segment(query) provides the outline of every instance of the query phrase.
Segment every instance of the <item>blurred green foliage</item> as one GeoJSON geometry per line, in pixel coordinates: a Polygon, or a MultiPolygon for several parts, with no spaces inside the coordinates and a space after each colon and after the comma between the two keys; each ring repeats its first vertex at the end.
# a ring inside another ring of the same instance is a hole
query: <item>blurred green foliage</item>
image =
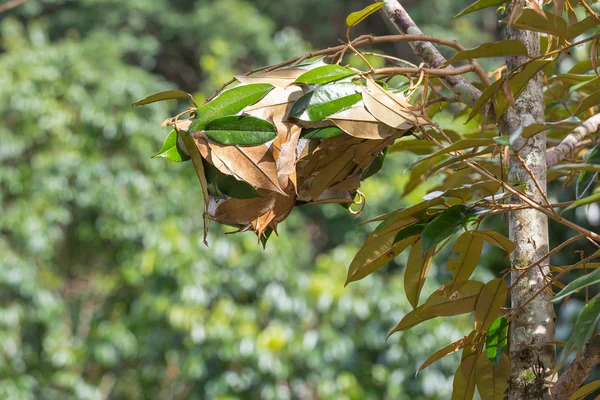
{"type": "MultiPolygon", "coordinates": [[[[199,101],[235,74],[259,65],[277,62],[316,47],[332,45],[342,34],[345,15],[366,5],[366,1],[332,2],[286,0],[278,2],[239,0],[208,1],[170,0],[32,0],[0,17],[0,309],[0,399],[446,399],[458,360],[450,356],[414,377],[414,372],[430,353],[468,332],[469,318],[434,320],[385,342],[386,334],[410,308],[403,294],[401,272],[406,254],[372,277],[344,289],[346,270],[366,231],[341,206],[315,206],[294,212],[263,251],[252,234],[224,235],[222,227],[211,226],[208,249],[202,244],[202,194],[191,166],[150,159],[168,132],[156,128],[176,108],[170,103],[132,109],[129,104],[149,94],[176,87],[195,92],[199,101]]],[[[364,184],[369,201],[363,219],[417,202],[424,193],[401,197],[408,160],[391,157],[381,173],[364,184]]],[[[442,26],[469,1],[447,2],[439,0],[408,4],[417,21],[431,15],[430,23],[465,38],[482,25],[442,26]],[[440,9],[433,15],[428,11],[433,4],[440,9]]],[[[387,32],[379,16],[374,16],[360,28],[378,33],[387,32]]],[[[438,286],[433,279],[426,285],[424,297],[438,286]]]]}

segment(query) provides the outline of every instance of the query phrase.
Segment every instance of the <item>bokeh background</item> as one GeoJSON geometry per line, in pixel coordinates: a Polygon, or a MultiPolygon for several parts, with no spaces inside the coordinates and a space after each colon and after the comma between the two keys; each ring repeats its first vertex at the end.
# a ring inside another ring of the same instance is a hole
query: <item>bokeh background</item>
{"type": "MultiPolygon", "coordinates": [[[[470,332],[471,317],[435,319],[385,341],[387,334],[410,308],[403,293],[402,276],[406,253],[372,276],[344,288],[347,267],[370,229],[358,225],[370,217],[419,202],[428,185],[405,194],[406,170],[413,156],[397,153],[389,157],[381,173],[365,182],[368,205],[358,220],[337,204],[296,209],[263,250],[252,233],[224,236],[225,228],[211,224],[208,249],[202,243],[202,194],[192,166],[149,158],[159,149],[168,131],[158,125],[179,108],[173,102],[132,109],[130,103],[158,91],[177,88],[192,92],[199,103],[233,75],[261,65],[275,63],[311,50],[334,45],[345,35],[345,15],[369,4],[368,0],[30,0],[0,16],[0,399],[337,399],[448,399],[459,356],[445,358],[414,377],[418,366],[434,351],[470,332]]],[[[456,20],[450,19],[471,1],[415,0],[402,2],[425,32],[459,40],[468,48],[499,36],[494,9],[456,20]]],[[[487,248],[478,274],[483,281],[508,265],[505,256],[487,248]]],[[[443,261],[447,252],[435,260],[422,299],[447,279],[443,261]]],[[[388,26],[379,14],[366,20],[355,33],[389,34],[388,26]]],[[[414,60],[406,44],[381,49],[414,60]]],[[[465,125],[441,113],[438,117],[460,131],[465,125]]],[[[495,229],[504,230],[501,219],[495,229]]]]}

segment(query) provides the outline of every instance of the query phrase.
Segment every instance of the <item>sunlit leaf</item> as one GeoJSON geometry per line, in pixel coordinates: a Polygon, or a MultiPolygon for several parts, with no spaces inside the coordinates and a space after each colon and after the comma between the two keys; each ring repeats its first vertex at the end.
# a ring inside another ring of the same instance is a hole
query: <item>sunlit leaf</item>
{"type": "Polygon", "coordinates": [[[369,16],[385,6],[385,2],[377,2],[366,7],[360,11],[354,12],[348,15],[346,19],[346,24],[348,28],[355,26],[361,22],[369,16]]]}
{"type": "Polygon", "coordinates": [[[527,49],[521,41],[515,40],[503,40],[498,42],[486,43],[472,49],[464,50],[459,52],[447,61],[446,64],[451,64],[457,61],[480,58],[498,57],[502,57],[510,55],[518,55],[527,56],[528,54],[527,49]]]}
{"type": "Polygon", "coordinates": [[[274,140],[277,136],[275,126],[269,122],[265,120],[250,116],[245,116],[227,116],[218,118],[208,122],[203,130],[206,135],[211,139],[222,144],[228,145],[249,146],[256,146],[274,140]]]}
{"type": "Polygon", "coordinates": [[[498,365],[507,345],[508,331],[508,320],[504,317],[499,317],[493,321],[488,329],[486,337],[486,355],[493,365],[498,365]]]}
{"type": "Polygon", "coordinates": [[[295,102],[290,112],[290,117],[305,121],[320,121],[333,114],[349,108],[353,105],[361,100],[360,87],[350,83],[339,83],[337,84],[330,84],[319,87],[307,93],[295,102]]]}
{"type": "Polygon", "coordinates": [[[366,80],[367,90],[363,90],[363,100],[367,109],[375,118],[393,128],[405,130],[411,128],[414,124],[422,125],[427,123],[417,112],[413,110],[411,104],[399,93],[395,93],[385,90],[370,78],[366,80]]]}
{"type": "Polygon", "coordinates": [[[489,230],[478,230],[473,232],[473,234],[480,236],[487,242],[491,245],[504,249],[508,254],[512,253],[516,247],[515,243],[510,240],[504,236],[497,232],[489,230]]]}
{"type": "Polygon", "coordinates": [[[443,358],[460,350],[464,347],[467,342],[468,344],[469,337],[464,337],[448,345],[437,351],[426,360],[420,367],[417,372],[419,372],[435,362],[443,358]]]}
{"type": "Polygon", "coordinates": [[[596,391],[600,389],[600,380],[597,380],[592,382],[585,385],[577,390],[569,399],[570,400],[585,400],[589,394],[591,394],[596,391]]]}
{"type": "MultiPolygon", "coordinates": [[[[546,33],[553,36],[565,37],[567,32],[567,25],[563,18],[561,17],[545,11],[546,19],[533,10],[528,8],[522,10],[521,14],[513,24],[516,27],[522,29],[546,33]]],[[[507,23],[509,19],[506,19],[501,22],[507,23]]]]}
{"type": "Polygon", "coordinates": [[[553,298],[552,302],[557,302],[561,300],[567,296],[589,286],[600,283],[600,269],[597,269],[590,273],[573,280],[553,298]]]}
{"type": "Polygon", "coordinates": [[[464,205],[456,205],[449,208],[432,220],[422,232],[423,250],[424,253],[437,246],[442,241],[447,238],[459,229],[475,219],[477,214],[477,210],[468,207],[464,205]]]}
{"type": "Polygon", "coordinates": [[[510,0],[479,0],[469,6],[458,14],[452,18],[457,18],[475,11],[489,7],[496,6],[507,2],[510,0]]]}
{"type": "Polygon", "coordinates": [[[193,99],[192,95],[186,92],[179,90],[170,90],[168,91],[160,92],[147,97],[132,104],[133,107],[140,106],[160,101],[175,99],[181,99],[185,98],[190,99],[193,104],[193,99]]]}
{"type": "Polygon", "coordinates": [[[404,287],[407,298],[414,309],[418,306],[419,296],[428,274],[432,259],[433,251],[423,252],[422,240],[418,240],[413,246],[409,255],[404,276],[404,287]]]}
{"type": "Polygon", "coordinates": [[[501,278],[496,278],[486,284],[482,290],[477,302],[475,313],[475,329],[483,332],[487,331],[489,327],[497,318],[501,310],[505,303],[508,292],[508,286],[505,280],[501,278]]]}
{"type": "Polygon", "coordinates": [[[477,389],[482,400],[504,400],[504,393],[509,386],[508,381],[510,377],[511,367],[510,358],[505,354],[503,353],[497,366],[490,362],[486,354],[482,354],[477,357],[476,370],[476,377],[477,389]]]}
{"type": "Polygon", "coordinates": [[[330,65],[326,65],[312,69],[299,76],[294,83],[300,83],[310,85],[318,85],[332,82],[349,76],[356,75],[356,72],[336,64],[332,64],[330,65]]]}
{"type": "Polygon", "coordinates": [[[570,353],[573,347],[577,348],[577,353],[581,354],[582,350],[593,334],[600,319],[600,296],[596,296],[585,306],[578,317],[571,335],[564,349],[563,358],[570,353]]]}
{"type": "Polygon", "coordinates": [[[483,146],[490,145],[495,143],[494,139],[490,138],[482,138],[480,139],[462,139],[444,148],[420,158],[413,165],[430,159],[456,151],[461,150],[483,146]]]}
{"type": "Polygon", "coordinates": [[[271,84],[257,83],[258,84],[241,85],[224,91],[208,103],[197,108],[196,113],[196,118],[191,124],[188,130],[189,132],[203,130],[207,123],[217,118],[230,115],[234,115],[241,111],[246,107],[257,102],[261,99],[275,87],[271,84]]]}
{"type": "Polygon", "coordinates": [[[450,257],[447,262],[446,270],[454,275],[451,283],[448,287],[448,290],[452,291],[454,287],[467,281],[477,266],[479,261],[483,246],[483,240],[481,236],[475,236],[473,230],[460,235],[453,248],[450,257]],[[455,257],[456,253],[459,257],[455,257]]]}
{"type": "Polygon", "coordinates": [[[479,355],[475,354],[463,359],[456,371],[453,383],[453,388],[451,400],[472,400],[474,394],[476,383],[476,361],[479,355]]]}
{"type": "Polygon", "coordinates": [[[178,134],[174,128],[167,137],[162,147],[157,154],[153,155],[152,158],[164,158],[173,161],[177,162],[181,162],[186,161],[190,159],[189,155],[179,146],[178,141],[178,134]]]}
{"type": "Polygon", "coordinates": [[[591,94],[582,99],[573,115],[578,115],[594,107],[599,104],[600,104],[600,91],[591,94]]]}

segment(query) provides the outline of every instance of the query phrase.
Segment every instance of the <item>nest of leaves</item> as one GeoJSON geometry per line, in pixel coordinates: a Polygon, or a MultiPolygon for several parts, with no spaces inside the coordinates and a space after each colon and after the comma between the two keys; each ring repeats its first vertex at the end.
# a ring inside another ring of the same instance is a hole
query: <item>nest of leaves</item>
{"type": "MultiPolygon", "coordinates": [[[[362,181],[381,169],[388,146],[401,137],[428,123],[423,113],[408,102],[414,91],[410,88],[403,90],[388,88],[385,82],[374,80],[368,73],[319,61],[278,69],[257,75],[236,77],[238,84],[222,91],[206,104],[189,109],[164,123],[175,127],[156,156],[178,161],[192,159],[205,193],[205,223],[209,218],[222,224],[238,227],[237,232],[252,230],[264,241],[290,213],[295,206],[307,204],[340,203],[354,213],[351,205],[364,206],[365,198],[359,190],[362,181]],[[183,119],[186,114],[191,118],[183,119]]],[[[161,100],[192,96],[179,90],[155,94],[133,105],[141,105],[161,100]]]]}

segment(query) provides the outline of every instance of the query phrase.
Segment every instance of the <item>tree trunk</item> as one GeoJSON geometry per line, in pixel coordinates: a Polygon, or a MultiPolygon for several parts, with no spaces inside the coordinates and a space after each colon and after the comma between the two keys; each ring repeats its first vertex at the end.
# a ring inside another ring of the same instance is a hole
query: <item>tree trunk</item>
{"type": "MultiPolygon", "coordinates": [[[[538,297],[526,305],[510,323],[510,354],[512,365],[508,391],[506,396],[509,400],[536,399],[543,399],[555,377],[552,373],[555,363],[555,315],[550,293],[542,292],[538,297]]],[[[509,228],[510,238],[516,245],[516,250],[510,255],[513,269],[511,276],[513,283],[517,281],[511,292],[512,309],[518,309],[545,285],[549,271],[547,259],[539,266],[524,272],[518,270],[538,261],[549,253],[548,226],[548,217],[534,210],[529,209],[511,213],[509,217],[509,228]],[[523,272],[525,275],[516,280],[523,272]]],[[[535,136],[523,147],[525,143],[522,139],[515,143],[514,149],[521,149],[517,156],[512,150],[508,162],[508,171],[509,182],[513,184],[519,183],[524,184],[526,193],[541,204],[545,204],[546,182],[546,135],[542,133],[535,136]]],[[[503,135],[509,135],[520,127],[544,122],[543,87],[540,74],[530,81],[526,89],[513,106],[502,116],[499,127],[503,135]]],[[[540,38],[538,33],[514,28],[509,26],[507,30],[507,39],[518,40],[525,44],[531,56],[540,54],[540,38]]],[[[525,56],[507,57],[507,67],[510,71],[528,60],[525,56]]]]}

